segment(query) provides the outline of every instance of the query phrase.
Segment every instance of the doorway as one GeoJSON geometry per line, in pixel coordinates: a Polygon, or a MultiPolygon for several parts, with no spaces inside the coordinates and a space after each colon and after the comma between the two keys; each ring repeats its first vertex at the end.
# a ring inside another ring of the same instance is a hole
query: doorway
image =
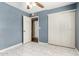
{"type": "Polygon", "coordinates": [[[32,20],[32,40],[30,41],[34,42],[38,42],[38,30],[39,32],[38,27],[39,27],[38,24],[38,17],[33,17],[32,20]]]}

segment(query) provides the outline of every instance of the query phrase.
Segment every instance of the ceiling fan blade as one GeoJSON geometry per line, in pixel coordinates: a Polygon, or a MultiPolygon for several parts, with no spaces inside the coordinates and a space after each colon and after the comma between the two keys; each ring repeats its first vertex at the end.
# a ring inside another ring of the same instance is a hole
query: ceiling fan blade
{"type": "Polygon", "coordinates": [[[40,8],[44,8],[44,6],[38,2],[35,2],[37,6],[42,7],[40,8]]]}
{"type": "Polygon", "coordinates": [[[27,5],[27,9],[30,9],[29,5],[27,5]]]}

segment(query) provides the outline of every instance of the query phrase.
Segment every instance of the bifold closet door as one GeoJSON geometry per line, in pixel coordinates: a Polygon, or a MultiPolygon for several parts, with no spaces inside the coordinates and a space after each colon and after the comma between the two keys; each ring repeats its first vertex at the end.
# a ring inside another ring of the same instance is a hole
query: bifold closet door
{"type": "Polygon", "coordinates": [[[51,14],[48,15],[48,43],[56,45],[68,47],[75,48],[75,11],[64,11],[62,12],[51,14]]]}

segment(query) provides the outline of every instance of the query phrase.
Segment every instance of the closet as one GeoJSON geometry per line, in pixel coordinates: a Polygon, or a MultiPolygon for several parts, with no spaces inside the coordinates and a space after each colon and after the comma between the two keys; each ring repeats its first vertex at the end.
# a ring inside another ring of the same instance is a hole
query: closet
{"type": "Polygon", "coordinates": [[[50,44],[62,46],[66,47],[75,48],[75,10],[71,10],[67,11],[64,11],[51,14],[48,14],[48,43],[50,44]]]}
{"type": "Polygon", "coordinates": [[[39,28],[38,21],[38,17],[33,17],[31,18],[32,22],[32,40],[30,41],[34,42],[38,42],[38,37],[39,39],[38,33],[39,31],[38,26],[39,28]]]}

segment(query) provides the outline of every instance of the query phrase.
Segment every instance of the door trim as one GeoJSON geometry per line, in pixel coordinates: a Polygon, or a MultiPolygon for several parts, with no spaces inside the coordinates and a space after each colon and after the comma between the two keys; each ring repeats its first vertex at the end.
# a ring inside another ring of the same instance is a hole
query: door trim
{"type": "Polygon", "coordinates": [[[22,17],[22,45],[23,43],[23,38],[24,40],[23,36],[24,32],[23,34],[23,23],[24,25],[23,20],[23,15],[22,17]]]}
{"type": "Polygon", "coordinates": [[[35,18],[37,17],[38,19],[38,27],[39,25],[38,30],[38,44],[40,42],[39,39],[39,29],[40,31],[39,26],[40,28],[39,23],[39,16],[34,16],[35,17],[30,17],[32,18],[30,19],[35,18]]]}

